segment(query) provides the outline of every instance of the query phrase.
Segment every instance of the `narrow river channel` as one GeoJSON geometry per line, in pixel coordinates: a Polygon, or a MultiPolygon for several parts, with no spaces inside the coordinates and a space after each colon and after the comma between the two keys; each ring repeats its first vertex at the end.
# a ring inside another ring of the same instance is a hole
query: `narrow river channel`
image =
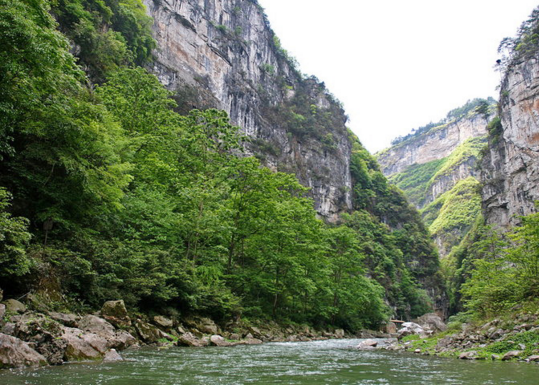
{"type": "Polygon", "coordinates": [[[122,353],[127,361],[116,363],[81,363],[30,370],[0,371],[0,384],[539,384],[539,366],[535,364],[479,361],[466,361],[392,352],[384,350],[362,351],[354,349],[360,340],[334,340],[299,343],[274,343],[257,346],[241,346],[229,348],[208,347],[204,348],[173,348],[162,350],[147,348],[122,353]]]}

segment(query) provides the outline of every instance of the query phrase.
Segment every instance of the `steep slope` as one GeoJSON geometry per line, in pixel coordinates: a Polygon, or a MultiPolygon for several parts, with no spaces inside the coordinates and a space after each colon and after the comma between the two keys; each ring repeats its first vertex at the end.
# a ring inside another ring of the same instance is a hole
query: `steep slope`
{"type": "MultiPolygon", "coordinates": [[[[518,216],[527,215],[536,211],[535,201],[539,200],[539,95],[539,49],[535,40],[526,40],[526,32],[521,30],[520,36],[513,41],[512,57],[508,59],[508,65],[501,85],[499,115],[500,119],[491,126],[489,138],[489,150],[484,157],[482,165],[482,178],[484,185],[482,193],[486,222],[506,228],[519,223],[518,216]]],[[[532,36],[539,28],[532,18],[527,27],[532,36]]]]}
{"type": "Polygon", "coordinates": [[[444,121],[437,124],[430,124],[401,139],[397,139],[393,147],[377,155],[384,172],[392,182],[404,191],[409,200],[417,206],[436,243],[441,256],[445,257],[462,239],[471,227],[481,210],[480,202],[477,161],[486,143],[487,122],[496,108],[492,99],[485,100],[475,99],[449,113],[444,121]]]}
{"type": "Polygon", "coordinates": [[[303,185],[310,187],[317,212],[328,220],[335,221],[339,212],[351,209],[349,159],[351,147],[345,126],[346,117],[340,105],[315,78],[304,79],[294,66],[294,62],[281,47],[257,1],[233,0],[216,1],[194,0],[145,0],[147,8],[154,21],[153,30],[158,46],[152,70],[167,88],[177,93],[180,107],[188,110],[194,107],[215,107],[227,111],[233,123],[239,126],[251,139],[247,152],[256,155],[271,169],[294,173],[303,185]]]}

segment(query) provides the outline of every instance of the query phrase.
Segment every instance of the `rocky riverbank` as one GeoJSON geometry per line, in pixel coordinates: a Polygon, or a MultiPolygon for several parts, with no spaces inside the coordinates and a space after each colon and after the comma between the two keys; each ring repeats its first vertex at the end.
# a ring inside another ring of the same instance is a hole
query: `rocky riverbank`
{"type": "Polygon", "coordinates": [[[464,360],[497,360],[506,361],[510,360],[532,362],[539,364],[539,313],[520,313],[507,318],[499,318],[480,324],[464,324],[457,328],[450,329],[432,336],[418,334],[413,332],[401,336],[398,342],[387,348],[394,350],[410,351],[424,355],[434,355],[446,357],[452,357],[464,360]]]}
{"type": "MultiPolygon", "coordinates": [[[[241,320],[231,321],[222,328],[209,318],[195,317],[179,320],[169,316],[155,315],[151,317],[129,313],[122,300],[106,302],[99,312],[84,315],[68,313],[30,311],[22,302],[11,299],[0,302],[0,368],[13,368],[30,366],[59,365],[65,362],[84,361],[122,361],[121,351],[146,345],[166,347],[174,345],[195,347],[214,346],[256,345],[268,342],[325,340],[329,339],[351,337],[343,329],[319,331],[307,326],[281,326],[275,323],[262,323],[258,326],[250,325],[241,320]]],[[[368,331],[365,336],[373,336],[368,331]]]]}

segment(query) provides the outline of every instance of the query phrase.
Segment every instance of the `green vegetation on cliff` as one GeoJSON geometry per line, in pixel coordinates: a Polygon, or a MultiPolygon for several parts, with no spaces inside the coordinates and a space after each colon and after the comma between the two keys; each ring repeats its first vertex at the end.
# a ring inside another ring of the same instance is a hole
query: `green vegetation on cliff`
{"type": "MultiPolygon", "coordinates": [[[[166,310],[185,315],[200,314],[222,321],[241,316],[353,328],[375,327],[393,314],[406,318],[420,315],[431,308],[429,297],[420,288],[438,268],[437,257],[416,211],[410,207],[398,189],[388,184],[373,159],[356,140],[353,159],[357,212],[343,216],[339,225],[327,225],[318,219],[305,189],[292,174],[272,172],[253,157],[239,157],[246,138],[229,122],[226,113],[213,109],[180,115],[170,92],[152,75],[138,65],[151,57],[149,22],[139,1],[61,1],[52,3],[42,0],[0,0],[0,159],[0,277],[7,296],[32,292],[43,302],[55,305],[66,301],[81,308],[98,306],[108,299],[124,299],[129,306],[141,310],[166,310]],[[386,299],[395,307],[395,313],[387,309],[386,299]]],[[[314,128],[321,113],[325,127],[334,125],[330,110],[322,112],[308,106],[299,93],[290,108],[297,135],[314,128]]]]}

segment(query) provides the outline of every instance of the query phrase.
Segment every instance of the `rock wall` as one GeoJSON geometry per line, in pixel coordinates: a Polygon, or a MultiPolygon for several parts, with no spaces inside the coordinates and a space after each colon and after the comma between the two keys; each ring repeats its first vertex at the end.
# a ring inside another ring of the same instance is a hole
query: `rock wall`
{"type": "Polygon", "coordinates": [[[185,109],[215,107],[227,111],[233,124],[238,125],[252,140],[247,147],[247,153],[257,155],[266,165],[275,170],[295,173],[302,184],[309,187],[318,213],[329,220],[335,220],[339,212],[351,208],[351,179],[349,169],[351,146],[345,126],[346,116],[340,106],[331,96],[322,84],[313,79],[303,79],[279,44],[260,6],[253,0],[144,0],[148,12],[154,19],[153,32],[158,44],[153,71],[164,85],[177,93],[179,102],[185,109]],[[293,100],[300,97],[321,114],[332,114],[333,124],[316,133],[308,131],[301,136],[290,131],[291,121],[304,117],[295,115],[289,108],[293,100]]]}
{"type": "Polygon", "coordinates": [[[482,167],[482,179],[484,186],[482,191],[483,205],[486,221],[490,224],[495,224],[505,228],[519,223],[517,216],[526,215],[536,211],[534,203],[539,197],[539,53],[534,57],[514,63],[508,69],[501,86],[500,103],[501,133],[494,134],[489,138],[490,150],[483,160],[482,167]]]}
{"type": "Polygon", "coordinates": [[[469,117],[451,122],[432,129],[427,132],[403,142],[376,155],[385,175],[388,176],[401,172],[413,164],[423,164],[449,156],[458,146],[468,139],[483,136],[487,134],[486,127],[489,121],[482,114],[474,114],[469,117]]]}

